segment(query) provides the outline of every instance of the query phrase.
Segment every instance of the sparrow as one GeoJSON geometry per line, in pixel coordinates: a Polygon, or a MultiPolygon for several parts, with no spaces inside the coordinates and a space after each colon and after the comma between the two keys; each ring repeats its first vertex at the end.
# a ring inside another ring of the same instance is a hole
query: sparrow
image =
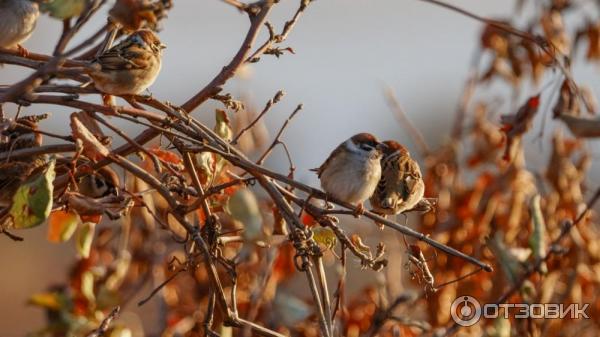
{"type": "Polygon", "coordinates": [[[325,162],[318,168],[312,170],[317,172],[323,190],[332,196],[345,202],[357,205],[357,216],[363,212],[363,202],[371,196],[376,188],[381,176],[381,169],[380,160],[382,156],[381,145],[373,135],[368,133],[359,133],[340,144],[329,156],[325,162]]]}
{"type": "Polygon", "coordinates": [[[143,28],[148,28],[153,30],[157,30],[159,21],[166,17],[167,11],[173,7],[172,0],[117,0],[114,6],[110,9],[109,14],[110,19],[119,24],[122,29],[127,32],[134,31],[143,28]]]}
{"type": "Polygon", "coordinates": [[[96,199],[111,195],[118,195],[120,183],[118,176],[110,167],[105,166],[95,171],[84,175],[77,180],[77,187],[80,193],[88,197],[96,199]]]}
{"type": "Polygon", "coordinates": [[[381,160],[382,173],[376,189],[370,198],[370,202],[375,212],[384,216],[389,215],[399,214],[414,208],[419,202],[423,198],[425,187],[420,168],[417,162],[412,158],[406,148],[394,140],[383,141],[383,156],[381,160]]]}
{"type": "Polygon", "coordinates": [[[159,73],[161,68],[161,57],[162,51],[165,47],[160,41],[157,35],[151,31],[143,29],[135,32],[130,35],[124,40],[101,54],[94,59],[92,63],[92,69],[89,73],[93,80],[96,88],[105,94],[112,95],[136,95],[141,93],[153,84],[159,73]]]}
{"type": "Polygon", "coordinates": [[[0,206],[6,206],[11,204],[13,195],[21,184],[39,168],[43,167],[46,163],[45,156],[35,156],[14,158],[10,158],[10,154],[16,150],[42,146],[42,134],[35,132],[37,130],[38,116],[27,116],[19,118],[0,133],[8,140],[0,141],[0,154],[8,154],[8,160],[4,159],[0,160],[0,206]]]}
{"type": "Polygon", "coordinates": [[[16,46],[24,56],[28,53],[20,44],[30,37],[36,25],[37,20],[39,16],[39,9],[37,3],[27,0],[0,0],[0,48],[12,48],[16,46]]]}

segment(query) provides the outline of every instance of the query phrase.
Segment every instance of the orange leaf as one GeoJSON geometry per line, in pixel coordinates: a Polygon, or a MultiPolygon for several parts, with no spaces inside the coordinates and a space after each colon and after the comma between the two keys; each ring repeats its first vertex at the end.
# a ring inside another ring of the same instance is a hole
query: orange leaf
{"type": "Polygon", "coordinates": [[[172,164],[179,165],[182,163],[182,159],[176,154],[172,152],[160,149],[161,148],[153,148],[149,151],[153,154],[161,160],[161,161],[172,164]]]}
{"type": "Polygon", "coordinates": [[[48,228],[47,237],[48,241],[56,243],[67,241],[71,237],[75,230],[79,222],[79,218],[77,214],[69,211],[60,210],[56,210],[51,213],[48,219],[48,228]]]}
{"type": "Polygon", "coordinates": [[[102,214],[95,214],[91,215],[82,215],[81,218],[82,222],[86,222],[99,223],[102,219],[102,214]]]}

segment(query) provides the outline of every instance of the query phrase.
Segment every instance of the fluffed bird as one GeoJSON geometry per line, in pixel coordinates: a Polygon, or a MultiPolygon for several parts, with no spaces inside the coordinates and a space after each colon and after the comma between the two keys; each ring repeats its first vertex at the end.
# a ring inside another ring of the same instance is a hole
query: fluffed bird
{"type": "Polygon", "coordinates": [[[20,185],[39,168],[43,167],[46,162],[45,156],[34,156],[11,158],[10,154],[17,150],[38,147],[42,145],[42,134],[35,132],[39,129],[37,125],[39,120],[38,116],[26,116],[18,119],[2,131],[2,135],[6,137],[6,141],[0,142],[0,153],[8,156],[9,160],[5,160],[0,161],[0,206],[4,206],[9,205],[12,201],[12,197],[20,185]]]}
{"type": "Polygon", "coordinates": [[[39,7],[37,3],[29,0],[0,0],[0,47],[10,49],[16,46],[24,56],[28,53],[20,44],[29,38],[34,31],[39,14],[39,7]]]}
{"type": "Polygon", "coordinates": [[[414,208],[419,202],[423,198],[425,187],[420,168],[418,164],[410,155],[407,149],[396,141],[389,140],[383,142],[383,156],[381,160],[382,171],[381,178],[375,191],[370,198],[370,202],[374,212],[384,215],[390,215],[399,214],[414,208]]]}
{"type": "Polygon", "coordinates": [[[118,176],[109,166],[105,166],[95,171],[85,174],[78,179],[77,186],[80,193],[88,197],[95,198],[101,198],[110,195],[118,195],[119,191],[120,181],[118,176]]]}
{"type": "Polygon", "coordinates": [[[99,55],[92,63],[92,69],[89,73],[93,80],[96,88],[104,94],[113,95],[136,95],[141,93],[153,84],[159,73],[161,68],[161,57],[162,51],[165,47],[160,41],[157,35],[151,31],[146,29],[134,32],[118,44],[99,55]]]}
{"type": "Polygon", "coordinates": [[[320,179],[322,188],[330,195],[345,202],[353,204],[357,206],[357,215],[363,212],[363,202],[369,198],[375,190],[381,176],[381,169],[380,160],[382,156],[380,148],[381,146],[376,137],[368,133],[359,133],[350,138],[342,143],[331,153],[327,159],[318,169],[314,169],[317,173],[320,179]]]}

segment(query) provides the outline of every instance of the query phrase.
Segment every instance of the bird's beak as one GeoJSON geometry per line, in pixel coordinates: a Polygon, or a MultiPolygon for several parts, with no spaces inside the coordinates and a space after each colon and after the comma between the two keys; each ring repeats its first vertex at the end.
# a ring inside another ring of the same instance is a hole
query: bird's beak
{"type": "Polygon", "coordinates": [[[166,49],[166,45],[161,43],[159,46],[160,49],[162,50],[166,49]]]}
{"type": "Polygon", "coordinates": [[[387,150],[387,145],[383,143],[378,143],[378,145],[376,147],[377,150],[381,152],[383,152],[386,148],[387,150]]]}

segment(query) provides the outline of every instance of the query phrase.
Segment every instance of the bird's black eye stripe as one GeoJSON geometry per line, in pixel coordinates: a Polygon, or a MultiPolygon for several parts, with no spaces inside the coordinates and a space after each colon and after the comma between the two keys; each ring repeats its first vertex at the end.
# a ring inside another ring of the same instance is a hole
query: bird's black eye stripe
{"type": "Polygon", "coordinates": [[[371,151],[373,149],[375,149],[373,148],[375,147],[370,144],[366,143],[360,145],[360,148],[367,151],[371,151]]]}
{"type": "Polygon", "coordinates": [[[103,180],[101,179],[95,178],[96,187],[100,188],[105,186],[105,184],[103,180]]]}

